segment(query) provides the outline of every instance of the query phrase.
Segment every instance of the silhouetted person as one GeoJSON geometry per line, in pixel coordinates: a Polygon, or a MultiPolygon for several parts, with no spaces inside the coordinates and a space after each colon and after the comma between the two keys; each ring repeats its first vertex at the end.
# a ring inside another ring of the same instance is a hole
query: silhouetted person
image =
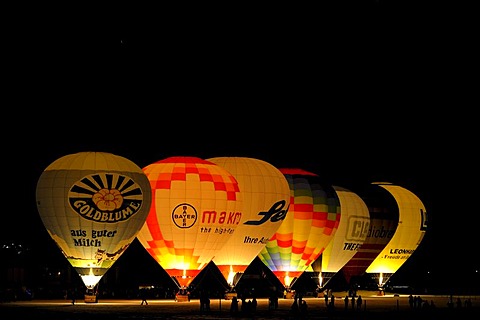
{"type": "Polygon", "coordinates": [[[457,308],[461,308],[462,306],[462,302],[460,298],[461,297],[458,297],[456,303],[457,308]]]}
{"type": "Polygon", "coordinates": [[[419,308],[422,307],[423,303],[423,299],[419,296],[417,296],[417,302],[416,306],[419,308]]]}
{"type": "Polygon", "coordinates": [[[141,305],[148,305],[147,298],[147,293],[145,288],[141,288],[140,291],[141,305]]]}
{"type": "Polygon", "coordinates": [[[200,295],[200,311],[210,311],[210,299],[206,291],[202,291],[200,295]]]}
{"type": "Polygon", "coordinates": [[[417,308],[418,305],[419,307],[419,296],[414,296],[413,301],[413,307],[416,308],[417,308]]]}
{"type": "Polygon", "coordinates": [[[270,295],[269,302],[269,309],[272,310],[272,309],[276,310],[278,307],[278,297],[275,291],[270,295]]]}
{"type": "Polygon", "coordinates": [[[347,294],[344,299],[345,306],[345,310],[349,309],[348,308],[349,301],[348,296],[347,294]]]}
{"type": "Polygon", "coordinates": [[[252,312],[252,302],[253,301],[249,300],[244,303],[245,306],[243,308],[243,302],[242,304],[243,310],[242,312],[246,315],[250,315],[252,312]]]}
{"type": "Polygon", "coordinates": [[[430,308],[430,304],[429,304],[428,300],[424,300],[422,305],[422,309],[428,309],[430,308]]]}
{"type": "Polygon", "coordinates": [[[235,297],[232,297],[232,300],[230,308],[230,312],[232,316],[236,315],[237,314],[239,309],[238,308],[238,301],[237,297],[233,296],[235,297]]]}
{"type": "Polygon", "coordinates": [[[465,307],[469,308],[472,307],[472,303],[471,298],[467,298],[464,303],[465,307]]]}
{"type": "Polygon", "coordinates": [[[76,301],[76,294],[75,289],[71,289],[73,290],[69,290],[69,297],[71,301],[71,304],[74,305],[76,301]]]}
{"type": "Polygon", "coordinates": [[[454,304],[453,300],[453,296],[451,294],[447,303],[447,305],[449,308],[453,308],[454,304]]]}
{"type": "Polygon", "coordinates": [[[256,297],[253,297],[251,308],[251,311],[254,312],[256,311],[258,303],[256,297]]]}
{"type": "Polygon", "coordinates": [[[334,311],[335,307],[335,298],[334,294],[331,294],[329,306],[329,309],[332,311],[334,311]]]}
{"type": "Polygon", "coordinates": [[[240,310],[242,313],[246,312],[247,307],[246,303],[247,304],[246,300],[245,295],[242,295],[241,300],[242,303],[241,304],[240,310]]]}
{"type": "Polygon", "coordinates": [[[294,297],[294,301],[291,307],[291,310],[294,315],[295,315],[299,312],[299,308],[298,301],[297,297],[294,297]]]}
{"type": "Polygon", "coordinates": [[[362,298],[360,294],[357,299],[357,309],[360,310],[361,310],[362,304],[363,300],[362,302],[362,298]]]}
{"type": "Polygon", "coordinates": [[[205,300],[205,304],[206,308],[205,308],[208,313],[210,310],[210,299],[208,295],[207,295],[205,300]]]}
{"type": "Polygon", "coordinates": [[[301,300],[300,307],[299,305],[300,313],[302,318],[306,318],[308,315],[308,306],[306,301],[305,300],[301,300]]]}

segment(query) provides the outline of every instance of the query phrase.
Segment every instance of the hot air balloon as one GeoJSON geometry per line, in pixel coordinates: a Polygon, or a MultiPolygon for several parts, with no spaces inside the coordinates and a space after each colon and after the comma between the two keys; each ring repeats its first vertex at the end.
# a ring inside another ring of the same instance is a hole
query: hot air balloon
{"type": "Polygon", "coordinates": [[[47,231],[69,262],[78,273],[86,287],[88,292],[92,292],[102,277],[129,246],[146,220],[151,205],[151,191],[149,181],[141,168],[131,161],[123,157],[109,153],[99,152],[81,152],[61,157],[49,165],[42,173],[37,183],[36,192],[37,207],[42,221],[47,231]]]}
{"type": "Polygon", "coordinates": [[[333,237],[338,227],[341,215],[339,199],[332,186],[324,184],[318,175],[301,169],[279,169],[285,176],[289,184],[290,192],[290,207],[287,215],[277,231],[267,243],[258,256],[263,263],[268,267],[289,291],[298,277],[318,258],[333,237]]]}
{"type": "Polygon", "coordinates": [[[371,278],[376,280],[380,295],[384,293],[384,287],[390,278],[407,260],[414,252],[424,238],[427,228],[428,221],[427,212],[421,200],[412,192],[400,186],[386,182],[372,183],[388,192],[385,196],[393,197],[398,207],[399,215],[399,219],[398,226],[393,236],[384,248],[367,268],[366,272],[371,278]]]}
{"type": "Polygon", "coordinates": [[[276,167],[262,160],[244,157],[217,157],[206,160],[213,162],[229,171],[235,177],[238,182],[243,201],[243,212],[242,219],[235,232],[220,250],[215,255],[213,261],[225,278],[232,291],[249,265],[258,255],[286,217],[290,200],[290,189],[286,178],[276,167]]]}
{"type": "Polygon", "coordinates": [[[385,190],[374,185],[369,185],[358,192],[359,196],[364,200],[368,208],[370,216],[370,224],[367,236],[362,245],[355,254],[344,266],[341,271],[352,289],[356,287],[360,278],[364,276],[366,270],[373,261],[384,248],[392,238],[397,228],[399,220],[399,211],[394,198],[385,196],[385,190]]]}
{"type": "Polygon", "coordinates": [[[145,166],[143,170],[151,184],[152,194],[152,201],[151,208],[145,223],[136,237],[148,252],[172,278],[179,288],[179,292],[184,293],[193,280],[205,267],[234,233],[237,227],[243,218],[242,203],[238,182],[232,174],[222,167],[212,162],[196,157],[170,157],[145,166]]]}
{"type": "Polygon", "coordinates": [[[318,278],[318,290],[321,291],[327,284],[335,274],[339,272],[342,268],[355,254],[362,245],[367,236],[370,225],[370,215],[367,206],[360,196],[348,189],[337,186],[333,186],[339,198],[341,210],[341,219],[337,230],[334,236],[320,256],[312,265],[313,271],[318,278]]]}

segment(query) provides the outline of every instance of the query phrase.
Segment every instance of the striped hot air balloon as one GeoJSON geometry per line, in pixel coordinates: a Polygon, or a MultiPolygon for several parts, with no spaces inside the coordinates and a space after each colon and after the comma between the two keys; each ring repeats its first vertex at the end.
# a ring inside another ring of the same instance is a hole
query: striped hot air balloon
{"type": "Polygon", "coordinates": [[[339,199],[332,186],[326,185],[318,175],[304,170],[295,168],[293,169],[280,169],[287,179],[290,190],[290,206],[286,218],[258,256],[263,263],[272,271],[288,291],[299,276],[319,257],[333,237],[339,225],[341,215],[339,199]]]}
{"type": "Polygon", "coordinates": [[[222,167],[212,162],[196,157],[169,157],[146,166],[142,169],[150,182],[152,193],[152,202],[150,212],[137,237],[140,242],[149,253],[171,277],[181,290],[185,290],[205,266],[210,263],[216,254],[235,232],[243,217],[242,202],[238,183],[234,176],[222,167]]]}

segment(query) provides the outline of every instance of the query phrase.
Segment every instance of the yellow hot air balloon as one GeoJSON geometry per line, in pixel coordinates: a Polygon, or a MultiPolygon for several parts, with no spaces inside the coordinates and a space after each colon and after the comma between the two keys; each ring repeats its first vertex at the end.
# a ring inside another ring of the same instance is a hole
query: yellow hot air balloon
{"type": "Polygon", "coordinates": [[[371,183],[386,190],[389,196],[394,198],[398,206],[399,216],[398,226],[393,236],[384,248],[367,268],[366,273],[376,280],[380,292],[382,295],[384,286],[390,278],[412,255],[420,244],[424,237],[427,229],[428,218],[426,209],[421,200],[415,194],[403,187],[394,184],[382,182],[384,183],[371,183]]]}
{"type": "Polygon", "coordinates": [[[355,254],[362,245],[367,236],[370,225],[370,215],[367,206],[361,197],[348,189],[337,186],[333,186],[339,198],[341,209],[341,219],[337,230],[334,236],[320,256],[312,265],[313,272],[318,273],[318,284],[319,290],[326,286],[329,281],[355,254]]]}
{"type": "Polygon", "coordinates": [[[135,238],[147,217],[151,202],[151,191],[149,181],[141,168],[131,161],[121,156],[103,152],[81,152],[61,157],[49,165],[42,173],[38,181],[36,191],[37,208],[44,226],[63,254],[78,273],[88,290],[93,290],[101,278],[124,252],[135,238]]]}
{"type": "Polygon", "coordinates": [[[232,236],[215,256],[213,261],[224,276],[231,288],[235,287],[245,270],[256,257],[286,217],[290,200],[290,188],[284,175],[275,167],[269,163],[259,159],[243,157],[219,157],[206,159],[221,166],[231,173],[238,182],[243,201],[243,211],[242,220],[232,236]]]}
{"type": "Polygon", "coordinates": [[[333,237],[338,227],[341,215],[339,199],[332,187],[323,183],[318,175],[301,169],[279,169],[285,176],[289,184],[290,192],[290,207],[287,215],[277,231],[267,243],[258,256],[263,263],[269,268],[288,290],[292,287],[296,280],[320,255],[333,237]]]}
{"type": "Polygon", "coordinates": [[[242,210],[242,201],[238,183],[234,176],[222,167],[212,162],[195,157],[170,157],[145,166],[143,170],[150,181],[152,192],[152,203],[149,215],[137,237],[140,242],[149,253],[171,277],[182,291],[187,288],[194,279],[205,267],[234,233],[243,217],[242,210]]]}

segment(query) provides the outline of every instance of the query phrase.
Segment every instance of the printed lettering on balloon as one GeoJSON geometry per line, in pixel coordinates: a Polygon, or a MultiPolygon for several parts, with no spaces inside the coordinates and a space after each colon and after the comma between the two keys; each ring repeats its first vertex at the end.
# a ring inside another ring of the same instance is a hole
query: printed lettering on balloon
{"type": "Polygon", "coordinates": [[[282,209],[286,206],[286,202],[285,200],[281,200],[272,205],[268,212],[262,211],[257,214],[260,216],[264,216],[259,220],[251,220],[244,222],[244,224],[251,225],[260,225],[270,220],[271,222],[275,222],[279,221],[284,220],[288,211],[289,207],[285,208],[287,209],[282,209]]]}
{"type": "Polygon", "coordinates": [[[348,220],[347,232],[345,237],[347,241],[364,241],[367,236],[369,229],[370,225],[370,221],[369,217],[357,216],[350,216],[348,220]]]}
{"type": "Polygon", "coordinates": [[[421,221],[421,223],[420,230],[424,231],[427,230],[429,221],[427,212],[422,209],[420,209],[421,221]]]}
{"type": "Polygon", "coordinates": [[[99,230],[91,230],[91,238],[87,238],[87,231],[82,229],[76,230],[70,230],[70,234],[72,237],[75,246],[92,247],[101,247],[102,245],[101,239],[105,237],[106,238],[114,238],[117,234],[118,230],[105,230],[107,229],[99,230]]]}
{"type": "Polygon", "coordinates": [[[247,236],[244,237],[244,239],[243,243],[246,244],[260,244],[265,245],[269,240],[269,238],[267,237],[260,237],[262,238],[255,237],[251,237],[247,235],[247,236]]]}

